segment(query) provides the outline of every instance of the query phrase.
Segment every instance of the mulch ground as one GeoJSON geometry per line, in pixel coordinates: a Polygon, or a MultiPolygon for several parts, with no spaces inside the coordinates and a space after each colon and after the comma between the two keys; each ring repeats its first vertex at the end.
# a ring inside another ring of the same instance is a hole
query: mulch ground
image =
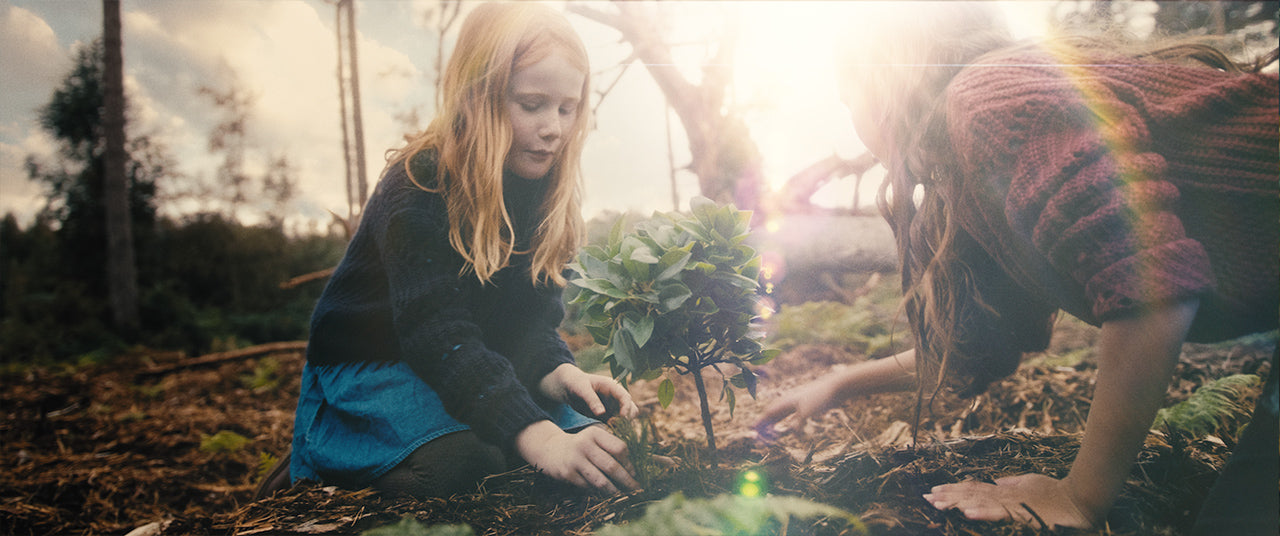
{"type": "MultiPolygon", "coordinates": [[[[347,491],[308,482],[255,503],[251,498],[263,465],[287,450],[303,357],[297,350],[190,367],[177,355],[135,355],[106,366],[35,368],[0,373],[0,534],[125,534],[137,529],[149,535],[354,534],[413,516],[425,524],[468,523],[479,534],[548,535],[589,534],[603,525],[638,518],[647,506],[676,491],[693,498],[733,492],[737,475],[751,467],[767,474],[773,494],[799,496],[840,507],[861,517],[874,534],[1008,535],[1023,534],[1184,534],[1234,439],[1150,436],[1108,526],[1096,531],[1057,531],[1005,523],[970,522],[957,513],[935,511],[919,496],[931,486],[970,478],[989,479],[1032,471],[1063,477],[1074,457],[1093,388],[1094,370],[1088,359],[1063,366],[1050,359],[1033,360],[975,400],[940,397],[922,411],[918,445],[911,445],[915,395],[897,394],[854,400],[812,422],[803,430],[765,442],[750,429],[759,412],[782,392],[862,358],[833,347],[798,347],[765,367],[757,401],[741,395],[731,418],[724,403],[713,404],[719,452],[707,452],[692,382],[681,377],[675,402],[665,410],[657,406],[654,383],[638,382],[632,390],[652,421],[655,452],[674,460],[674,467],[656,467],[645,490],[612,497],[583,496],[526,468],[491,477],[474,493],[444,499],[390,500],[364,490],[347,491]]],[[[1188,346],[1169,391],[1169,403],[1180,400],[1207,380],[1239,372],[1265,374],[1274,339],[1254,339],[1230,345],[1188,346]]],[[[1097,331],[1068,322],[1056,335],[1052,356],[1090,346],[1097,331]]],[[[787,534],[843,534],[852,530],[839,523],[819,520],[793,524],[787,534]]]]}

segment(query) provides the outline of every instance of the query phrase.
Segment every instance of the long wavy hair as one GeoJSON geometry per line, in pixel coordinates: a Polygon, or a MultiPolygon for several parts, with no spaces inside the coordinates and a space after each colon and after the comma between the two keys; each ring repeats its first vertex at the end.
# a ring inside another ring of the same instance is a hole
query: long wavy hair
{"type": "Polygon", "coordinates": [[[464,259],[463,276],[468,270],[484,284],[497,272],[509,264],[513,254],[529,254],[533,283],[566,284],[563,271],[583,241],[584,225],[581,214],[580,159],[589,120],[590,72],[585,45],[563,15],[541,4],[512,2],[479,5],[466,17],[443,77],[439,111],[424,131],[410,138],[405,146],[389,153],[388,166],[403,165],[414,183],[425,190],[442,194],[447,206],[450,244],[464,259]],[[504,104],[513,73],[558,52],[585,75],[574,126],[566,132],[563,146],[545,181],[549,182],[529,251],[516,251],[513,224],[507,212],[503,195],[504,164],[514,136],[504,104]],[[422,184],[413,175],[410,164],[416,154],[429,150],[436,152],[436,183],[422,184]]]}
{"type": "Polygon", "coordinates": [[[954,76],[964,67],[1035,48],[1051,50],[1055,58],[1066,63],[1085,63],[1101,54],[1123,54],[1142,61],[1198,64],[1233,72],[1256,72],[1276,60],[1276,51],[1249,63],[1237,63],[1209,43],[1192,41],[1136,42],[1114,32],[1087,37],[1054,37],[1035,43],[1014,41],[994,8],[974,2],[932,3],[923,4],[901,3],[873,18],[840,49],[842,93],[856,91],[884,107],[870,111],[886,154],[877,154],[888,171],[877,196],[878,207],[892,228],[898,245],[905,309],[915,343],[920,393],[950,387],[967,396],[981,392],[990,382],[1013,372],[1024,352],[1043,350],[1048,344],[1055,305],[1041,299],[1021,300],[979,291],[978,279],[1004,277],[1020,269],[987,252],[968,230],[990,228],[986,223],[969,220],[973,211],[955,208],[971,202],[998,203],[977,183],[960,174],[962,155],[955,154],[947,132],[943,93],[954,76]],[[1000,336],[997,341],[984,341],[965,331],[967,325],[999,325],[980,334],[1000,336]]]}

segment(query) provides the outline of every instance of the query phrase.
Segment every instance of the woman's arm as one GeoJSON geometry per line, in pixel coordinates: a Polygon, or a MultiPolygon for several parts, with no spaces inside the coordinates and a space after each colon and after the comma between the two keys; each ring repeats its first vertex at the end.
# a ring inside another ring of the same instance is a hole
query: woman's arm
{"type": "Polygon", "coordinates": [[[1147,434],[1156,412],[1161,407],[1173,368],[1180,353],[1181,344],[1198,308],[1198,301],[1192,300],[1156,309],[1135,317],[1104,322],[1098,343],[1098,369],[1096,386],[1080,450],[1067,477],[1060,481],[1037,473],[999,479],[993,484],[969,481],[935,487],[925,498],[939,509],[956,508],[973,520],[997,520],[1009,517],[1031,522],[1029,510],[1050,526],[1091,527],[1102,521],[1118,496],[1147,434]]]}
{"type": "Polygon", "coordinates": [[[757,432],[766,435],[789,431],[800,426],[810,418],[836,406],[848,399],[857,396],[907,390],[916,387],[915,350],[908,350],[892,356],[858,363],[834,374],[820,378],[787,393],[783,397],[769,405],[755,425],[757,432]],[[780,424],[788,419],[791,425],[782,430],[778,430],[780,424]]]}
{"type": "Polygon", "coordinates": [[[1148,432],[1158,409],[1162,407],[1172,372],[1180,354],[1181,345],[1196,313],[1199,301],[1191,300],[1133,318],[1103,323],[1098,344],[1098,363],[1097,382],[1080,450],[1067,478],[1078,505],[1098,521],[1104,516],[1118,495],[1148,432]]]}

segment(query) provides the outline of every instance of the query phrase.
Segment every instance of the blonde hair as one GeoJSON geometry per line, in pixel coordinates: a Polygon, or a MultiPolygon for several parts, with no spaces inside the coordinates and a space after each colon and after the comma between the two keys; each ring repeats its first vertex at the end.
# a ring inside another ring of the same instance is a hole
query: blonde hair
{"type": "Polygon", "coordinates": [[[465,19],[443,78],[439,111],[427,128],[389,155],[388,166],[403,165],[414,183],[425,190],[441,194],[447,205],[450,245],[466,260],[460,276],[471,270],[481,283],[488,283],[495,273],[509,264],[512,255],[528,253],[531,257],[530,273],[535,284],[548,282],[563,286],[566,282],[562,273],[582,242],[584,225],[581,214],[580,158],[589,119],[589,67],[585,46],[563,15],[538,3],[487,3],[476,7],[465,19]],[[563,147],[547,177],[547,193],[538,211],[539,221],[527,251],[515,251],[514,229],[503,199],[504,165],[513,135],[505,104],[513,72],[538,62],[558,52],[585,75],[574,126],[566,132],[563,147]],[[409,166],[415,155],[426,150],[436,151],[436,185],[432,187],[418,182],[409,166]]]}

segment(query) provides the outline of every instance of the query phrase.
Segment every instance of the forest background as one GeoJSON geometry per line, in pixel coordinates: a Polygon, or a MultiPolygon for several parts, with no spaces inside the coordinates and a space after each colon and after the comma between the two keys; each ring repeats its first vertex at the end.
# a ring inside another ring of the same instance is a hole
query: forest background
{"type": "MultiPolygon", "coordinates": [[[[0,362],[8,365],[73,361],[101,362],[137,347],[197,355],[275,341],[306,340],[309,313],[323,285],[325,271],[338,263],[381,162],[382,145],[365,152],[360,113],[360,75],[371,86],[387,83],[389,74],[361,72],[357,47],[370,45],[355,10],[376,11],[384,6],[347,1],[284,3],[335,17],[327,27],[335,36],[328,58],[337,61],[337,77],[329,77],[341,109],[315,110],[343,134],[343,143],[292,151],[263,144],[256,132],[269,130],[272,113],[256,102],[263,89],[247,85],[227,63],[205,80],[182,80],[183,99],[204,103],[208,119],[195,157],[163,129],[145,128],[135,96],[143,69],[120,57],[138,23],[124,24],[123,39],[89,37],[72,45],[72,64],[28,118],[56,150],[22,153],[22,145],[6,143],[0,231],[0,362]],[[133,277],[132,310],[121,312],[112,300],[121,284],[112,271],[108,198],[114,183],[121,192],[132,252],[126,255],[133,277]],[[317,188],[339,203],[318,211],[317,188]],[[123,157],[112,163],[112,131],[123,157]],[[112,127],[112,111],[123,113],[124,127],[112,127]],[[35,202],[23,199],[34,184],[35,202]],[[111,105],[113,94],[128,105],[111,105]]],[[[682,199],[699,194],[757,212],[756,226],[775,233],[782,222],[813,216],[874,220],[865,191],[881,171],[848,129],[821,139],[817,158],[779,148],[762,118],[779,109],[733,72],[753,57],[760,37],[754,29],[769,2],[686,2],[658,3],[558,2],[592,44],[598,122],[593,137],[606,139],[592,154],[614,168],[588,167],[587,188],[593,236],[599,237],[622,212],[680,208],[682,199]],[[611,113],[643,114],[658,109],[658,152],[620,159],[602,147],[619,143],[611,113]],[[629,190],[619,185],[636,172],[648,175],[630,183],[658,196],[640,204],[600,201],[629,190]],[[635,79],[647,84],[649,102],[638,102],[635,91],[624,89],[635,79]]],[[[1275,46],[1276,2],[1026,2],[1009,12],[1011,22],[1058,30],[1120,28],[1139,35],[1226,35],[1233,53],[1275,46]]],[[[391,3],[413,15],[432,57],[416,81],[432,101],[438,69],[471,2],[391,3]]],[[[833,4],[868,15],[893,3],[792,3],[795,20],[772,22],[779,28],[802,29],[833,4]]],[[[408,99],[395,111],[400,135],[421,127],[433,106],[408,99]]],[[[39,19],[38,7],[6,3],[0,4],[6,28],[39,19]]],[[[141,21],[156,4],[124,1],[124,20],[141,21]]],[[[41,59],[16,57],[11,46],[4,57],[6,71],[20,72],[16,64],[41,59]]],[[[97,2],[82,2],[78,9],[97,18],[97,2]]],[[[815,112],[847,123],[844,110],[815,112]]]]}

